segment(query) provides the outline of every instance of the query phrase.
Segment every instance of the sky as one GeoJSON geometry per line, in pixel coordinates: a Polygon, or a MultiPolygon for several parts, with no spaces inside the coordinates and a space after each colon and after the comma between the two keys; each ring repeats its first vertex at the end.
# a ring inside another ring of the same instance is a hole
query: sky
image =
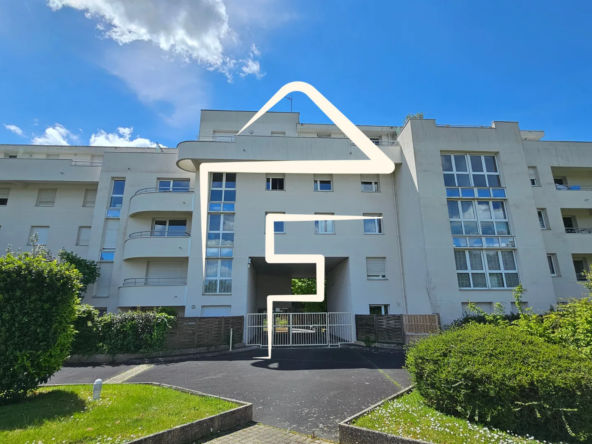
{"type": "MultiPolygon", "coordinates": [[[[501,1],[422,0],[414,2],[363,0],[0,0],[0,143],[123,146],[152,146],[156,143],[170,147],[197,137],[200,109],[257,110],[283,85],[294,80],[311,83],[353,122],[362,125],[400,125],[407,114],[421,112],[438,123],[454,125],[488,125],[493,121],[518,121],[522,129],[546,131],[545,140],[592,141],[592,1],[501,1]]],[[[292,104],[302,123],[330,122],[305,95],[294,92],[292,104]]],[[[290,101],[281,101],[272,110],[290,111],[290,101]]]]}

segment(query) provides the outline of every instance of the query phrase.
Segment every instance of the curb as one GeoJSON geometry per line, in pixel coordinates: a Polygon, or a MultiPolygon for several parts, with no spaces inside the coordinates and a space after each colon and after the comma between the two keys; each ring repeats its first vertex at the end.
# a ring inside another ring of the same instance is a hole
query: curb
{"type": "Polygon", "coordinates": [[[185,355],[181,355],[165,357],[151,358],[144,358],[134,359],[127,361],[127,364],[131,364],[135,365],[140,364],[153,364],[173,362],[178,362],[192,360],[199,360],[197,359],[235,354],[260,349],[260,346],[251,346],[249,347],[245,347],[238,349],[215,352],[204,352],[185,355]]]}

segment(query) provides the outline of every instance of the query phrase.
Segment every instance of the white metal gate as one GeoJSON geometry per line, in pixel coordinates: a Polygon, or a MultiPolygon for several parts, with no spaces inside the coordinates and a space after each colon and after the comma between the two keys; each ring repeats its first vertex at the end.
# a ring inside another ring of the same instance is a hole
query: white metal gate
{"type": "MultiPolygon", "coordinates": [[[[341,313],[331,312],[329,313],[274,313],[272,318],[273,322],[272,329],[273,329],[272,346],[330,346],[353,342],[354,338],[351,313],[341,313]]],[[[246,339],[247,345],[268,346],[268,336],[267,313],[247,314],[246,339]]]]}

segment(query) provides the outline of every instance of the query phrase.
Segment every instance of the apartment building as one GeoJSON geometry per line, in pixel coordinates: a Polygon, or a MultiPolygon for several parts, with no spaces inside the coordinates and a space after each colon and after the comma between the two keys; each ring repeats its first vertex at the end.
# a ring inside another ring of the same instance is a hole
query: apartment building
{"type": "MultiPolygon", "coordinates": [[[[63,248],[100,262],[101,278],[87,293],[84,301],[108,312],[137,307],[174,307],[185,316],[225,316],[264,312],[268,295],[290,294],[292,277],[316,277],[313,265],[268,264],[265,260],[265,215],[271,213],[357,215],[377,218],[349,221],[279,222],[274,225],[276,253],[325,255],[328,311],[355,314],[382,313],[439,314],[444,325],[461,316],[469,300],[489,311],[500,301],[508,311],[513,310],[512,288],[521,282],[526,289],[525,304],[541,311],[565,298],[581,296],[585,291],[579,283],[592,261],[592,143],[545,141],[543,131],[522,131],[516,122],[496,122],[486,127],[458,127],[437,124],[435,120],[410,120],[404,127],[366,126],[358,127],[397,165],[391,175],[212,173],[208,179],[206,267],[202,262],[199,174],[200,163],[281,160],[364,160],[364,155],[333,125],[300,123],[299,113],[267,113],[240,136],[235,135],[255,113],[203,110],[198,138],[180,143],[176,149],[8,145],[0,145],[0,247],[27,250],[33,233],[53,252],[63,248]]],[[[291,312],[291,303],[279,303],[275,309],[291,312]]]]}

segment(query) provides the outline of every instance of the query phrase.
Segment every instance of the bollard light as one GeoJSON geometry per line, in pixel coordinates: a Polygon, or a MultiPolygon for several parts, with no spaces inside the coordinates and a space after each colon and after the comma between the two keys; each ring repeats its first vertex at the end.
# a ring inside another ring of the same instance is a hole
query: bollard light
{"type": "Polygon", "coordinates": [[[93,387],[93,400],[95,401],[100,399],[100,396],[102,388],[102,380],[100,379],[98,379],[94,382],[93,387]]]}

